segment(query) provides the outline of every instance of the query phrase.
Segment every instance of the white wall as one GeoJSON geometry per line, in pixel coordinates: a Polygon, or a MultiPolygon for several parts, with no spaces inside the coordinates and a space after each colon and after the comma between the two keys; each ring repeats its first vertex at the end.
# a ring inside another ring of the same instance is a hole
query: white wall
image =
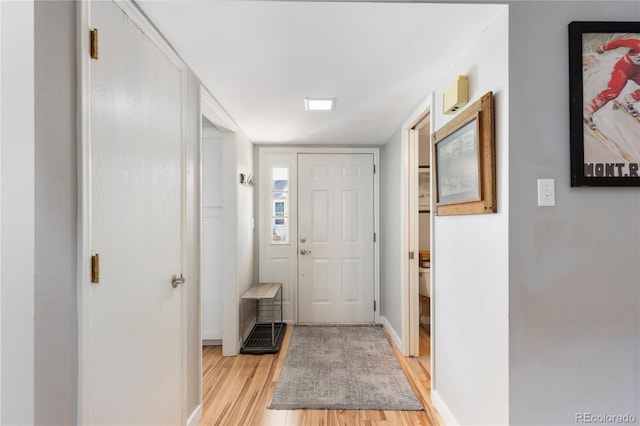
{"type": "Polygon", "coordinates": [[[240,320],[240,297],[254,282],[254,230],[251,226],[251,220],[254,214],[254,188],[239,184],[239,173],[249,173],[255,176],[253,160],[254,148],[253,144],[241,130],[234,132],[223,132],[222,148],[223,164],[223,203],[225,207],[223,215],[224,228],[223,233],[225,246],[223,252],[223,294],[224,306],[223,319],[224,323],[223,336],[223,355],[235,355],[239,352],[241,339],[240,320]],[[226,345],[227,341],[237,344],[226,345]]]}
{"type": "MultiPolygon", "coordinates": [[[[509,145],[508,28],[508,11],[506,6],[495,22],[489,25],[464,56],[461,62],[451,67],[448,74],[435,91],[436,106],[457,75],[467,75],[470,83],[470,104],[489,91],[493,91],[495,104],[495,128],[498,214],[456,216],[436,216],[434,223],[434,252],[431,260],[434,271],[434,286],[435,382],[434,394],[459,423],[466,424],[505,424],[509,421],[508,368],[508,293],[509,169],[508,165],[509,145]]],[[[435,129],[439,129],[454,116],[442,114],[442,109],[438,106],[435,110],[435,129]]]]}
{"type": "Polygon", "coordinates": [[[255,172],[253,160],[254,148],[253,143],[246,137],[242,131],[238,131],[235,135],[236,153],[236,162],[235,185],[238,192],[237,199],[237,209],[236,214],[238,219],[237,228],[237,261],[236,265],[238,289],[240,296],[255,283],[254,278],[254,229],[252,225],[252,220],[254,217],[254,187],[239,184],[239,173],[248,173],[255,176],[255,172]]]}
{"type": "Polygon", "coordinates": [[[1,196],[1,273],[0,282],[1,300],[0,365],[1,413],[0,424],[34,424],[34,202],[34,1],[19,2],[1,2],[1,52],[2,57],[0,77],[1,109],[1,186],[0,190],[1,196]]]}
{"type": "Polygon", "coordinates": [[[575,414],[580,412],[639,415],[639,325],[640,191],[636,188],[570,188],[569,145],[568,24],[572,20],[640,21],[640,3],[603,1],[545,2],[512,2],[510,7],[509,66],[510,92],[509,161],[510,165],[509,260],[510,422],[514,424],[576,424],[575,414]],[[556,178],[556,207],[545,208],[536,207],[536,178],[556,178]]]}
{"type": "Polygon", "coordinates": [[[74,1],[46,2],[35,2],[35,242],[35,424],[72,424],[76,422],[77,400],[77,368],[78,350],[76,270],[77,236],[76,209],[77,205],[76,114],[75,5],[74,1]]]}
{"type": "Polygon", "coordinates": [[[401,181],[408,166],[408,160],[402,157],[402,138],[400,128],[381,149],[380,170],[380,264],[380,272],[381,316],[386,327],[391,328],[393,335],[402,336],[404,322],[408,320],[407,315],[402,312],[402,264],[405,259],[402,254],[409,251],[401,248],[402,225],[403,221],[401,215],[402,209],[398,208],[403,204],[403,193],[399,190],[402,186],[401,181]]]}

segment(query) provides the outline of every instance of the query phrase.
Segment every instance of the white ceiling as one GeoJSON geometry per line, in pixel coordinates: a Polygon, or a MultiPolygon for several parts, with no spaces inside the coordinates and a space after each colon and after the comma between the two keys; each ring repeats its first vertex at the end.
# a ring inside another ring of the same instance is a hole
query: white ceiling
{"type": "Polygon", "coordinates": [[[359,2],[235,1],[190,0],[151,1],[141,0],[141,7],[248,137],[257,143],[346,144],[379,145],[385,143],[445,76],[467,71],[450,69],[486,27],[493,22],[504,6],[490,5],[359,2]],[[304,111],[304,97],[336,97],[337,101],[335,112],[304,111]]]}

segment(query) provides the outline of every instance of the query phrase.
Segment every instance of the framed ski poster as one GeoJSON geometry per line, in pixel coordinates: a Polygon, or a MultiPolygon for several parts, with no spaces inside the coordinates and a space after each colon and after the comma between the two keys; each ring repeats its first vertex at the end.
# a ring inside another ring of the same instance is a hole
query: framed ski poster
{"type": "Polygon", "coordinates": [[[571,186],[640,186],[640,22],[576,22],[569,23],[570,118],[571,176],[571,186]]]}

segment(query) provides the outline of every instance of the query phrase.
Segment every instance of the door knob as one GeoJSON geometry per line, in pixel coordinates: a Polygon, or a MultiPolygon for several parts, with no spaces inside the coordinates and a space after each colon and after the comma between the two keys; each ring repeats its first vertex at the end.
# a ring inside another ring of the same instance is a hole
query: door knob
{"type": "Polygon", "coordinates": [[[181,273],[179,274],[177,274],[172,277],[172,286],[173,288],[177,288],[180,285],[184,284],[186,281],[186,280],[181,273]]]}
{"type": "Polygon", "coordinates": [[[301,251],[300,249],[300,254],[303,255],[309,254],[313,253],[309,250],[302,249],[301,251]]]}

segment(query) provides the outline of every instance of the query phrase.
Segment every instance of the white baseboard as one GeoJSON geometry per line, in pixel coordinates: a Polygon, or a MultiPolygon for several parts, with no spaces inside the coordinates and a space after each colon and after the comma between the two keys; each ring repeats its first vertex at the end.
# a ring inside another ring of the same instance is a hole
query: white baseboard
{"type": "Polygon", "coordinates": [[[222,335],[220,331],[203,331],[202,334],[202,340],[222,340],[222,335]]]}
{"type": "Polygon", "coordinates": [[[445,424],[451,426],[456,426],[460,424],[455,417],[449,408],[442,399],[437,391],[432,389],[431,394],[431,399],[434,405],[441,417],[445,424]]]}
{"type": "Polygon", "coordinates": [[[203,405],[199,404],[198,405],[189,417],[187,421],[187,426],[197,426],[199,423],[202,417],[202,406],[203,405]]]}
{"type": "Polygon", "coordinates": [[[390,336],[397,349],[402,353],[402,342],[400,338],[396,332],[385,317],[384,316],[380,316],[380,322],[383,326],[390,336]]]}

